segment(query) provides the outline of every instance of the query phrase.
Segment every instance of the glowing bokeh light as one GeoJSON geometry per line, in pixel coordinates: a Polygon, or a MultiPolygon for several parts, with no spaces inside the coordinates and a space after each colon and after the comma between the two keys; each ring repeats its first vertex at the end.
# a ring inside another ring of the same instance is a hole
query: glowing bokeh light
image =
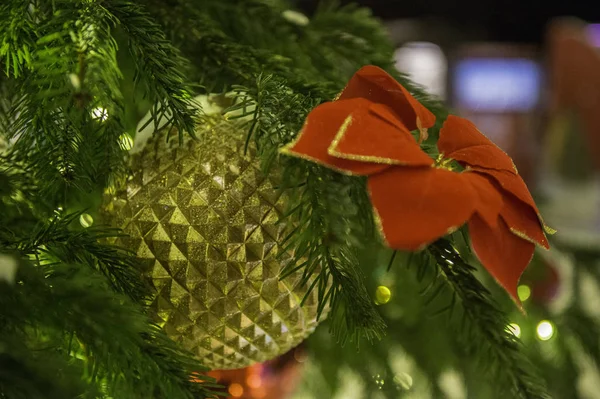
{"type": "Polygon", "coordinates": [[[511,323],[507,326],[507,330],[515,336],[518,337],[522,336],[521,335],[521,330],[520,326],[516,323],[511,323]]]}
{"type": "Polygon", "coordinates": [[[421,85],[431,93],[441,98],[445,98],[446,90],[447,60],[443,52],[439,46],[433,43],[427,42],[409,42],[396,50],[394,56],[397,70],[407,74],[413,81],[421,85]]]}
{"type": "Polygon", "coordinates": [[[132,149],[134,142],[131,136],[127,133],[124,133],[119,136],[119,144],[122,149],[126,151],[128,151],[132,149]]]}
{"type": "Polygon", "coordinates": [[[375,303],[379,305],[385,304],[389,302],[391,298],[391,292],[389,288],[385,286],[382,285],[377,287],[375,294],[375,303]]]}
{"type": "Polygon", "coordinates": [[[531,290],[529,286],[525,285],[522,285],[518,286],[517,292],[519,299],[523,302],[527,300],[531,295],[531,290]]]}
{"type": "Polygon", "coordinates": [[[104,121],[108,118],[108,111],[105,109],[101,107],[97,107],[92,110],[91,113],[92,118],[97,120],[104,121]]]}
{"type": "Polygon", "coordinates": [[[537,326],[536,330],[538,338],[543,341],[549,340],[554,334],[554,327],[551,322],[550,322],[546,320],[542,320],[537,326]]]}
{"type": "Polygon", "coordinates": [[[92,216],[86,213],[82,213],[84,214],[81,214],[79,219],[81,226],[83,226],[85,228],[92,226],[94,221],[92,216]]]}
{"type": "Polygon", "coordinates": [[[260,375],[258,374],[252,374],[248,376],[246,380],[246,384],[251,388],[256,389],[254,388],[259,388],[262,384],[262,379],[260,375]]]}
{"type": "Polygon", "coordinates": [[[229,394],[234,397],[237,398],[241,397],[242,396],[244,392],[244,388],[240,384],[236,383],[232,383],[229,387],[228,390],[229,394]]]}

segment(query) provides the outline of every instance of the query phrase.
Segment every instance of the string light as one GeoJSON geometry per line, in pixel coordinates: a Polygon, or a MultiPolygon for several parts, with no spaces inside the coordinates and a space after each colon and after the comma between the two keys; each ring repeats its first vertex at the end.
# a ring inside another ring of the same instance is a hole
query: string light
{"type": "Polygon", "coordinates": [[[516,323],[511,323],[507,326],[507,330],[511,333],[518,338],[519,337],[521,336],[521,330],[520,326],[516,323]]]}
{"type": "Polygon", "coordinates": [[[529,298],[531,294],[531,290],[529,286],[525,285],[519,285],[517,289],[517,293],[519,298],[522,302],[524,302],[529,298]]]}
{"type": "Polygon", "coordinates": [[[545,341],[549,340],[554,334],[554,327],[550,321],[544,320],[538,324],[536,329],[537,335],[540,340],[545,341]]]}
{"type": "Polygon", "coordinates": [[[240,384],[236,383],[232,383],[229,387],[228,390],[229,394],[234,397],[238,398],[242,396],[244,392],[244,388],[240,384]]]}
{"type": "Polygon", "coordinates": [[[108,118],[108,111],[105,109],[101,107],[97,107],[92,110],[91,113],[92,118],[95,119],[99,120],[103,122],[104,121],[108,118]]]}
{"type": "Polygon", "coordinates": [[[385,304],[389,302],[391,298],[391,292],[389,288],[385,286],[382,285],[377,287],[375,294],[375,302],[378,306],[379,305],[385,304]]]}
{"type": "Polygon", "coordinates": [[[129,151],[133,146],[133,140],[131,136],[127,133],[124,133],[119,136],[119,144],[122,150],[129,151]]]}
{"type": "Polygon", "coordinates": [[[374,376],[375,383],[380,390],[382,389],[385,384],[385,381],[383,377],[379,374],[375,375],[377,376],[374,376]]]}
{"type": "Polygon", "coordinates": [[[92,226],[94,221],[92,216],[86,213],[84,213],[80,215],[79,220],[80,224],[85,228],[92,226]]]}
{"type": "Polygon", "coordinates": [[[260,374],[252,374],[247,377],[246,382],[247,386],[254,389],[259,388],[262,384],[262,380],[260,374]]]}

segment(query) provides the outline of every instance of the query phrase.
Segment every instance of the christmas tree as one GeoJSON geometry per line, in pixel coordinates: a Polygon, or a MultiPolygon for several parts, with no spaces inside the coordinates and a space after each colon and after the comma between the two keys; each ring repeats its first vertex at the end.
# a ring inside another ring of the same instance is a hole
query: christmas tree
{"type": "MultiPolygon", "coordinates": [[[[362,397],[452,397],[446,386],[448,378],[458,381],[459,397],[584,398],[575,381],[587,372],[582,359],[600,360],[599,323],[585,308],[586,299],[578,294],[580,281],[600,279],[591,250],[571,252],[573,294],[566,306],[548,306],[557,284],[556,266],[564,257],[537,251],[534,245],[549,247],[537,209],[510,159],[465,119],[449,115],[446,107],[393,68],[393,48],[382,25],[365,9],[325,2],[309,19],[283,0],[76,0],[33,1],[7,0],[0,7],[0,203],[0,398],[213,398],[223,391],[217,369],[233,369],[273,359],[303,342],[309,361],[300,390],[309,397],[343,397],[351,380],[362,397]]],[[[242,385],[229,386],[232,397],[245,397],[242,385]]]]}

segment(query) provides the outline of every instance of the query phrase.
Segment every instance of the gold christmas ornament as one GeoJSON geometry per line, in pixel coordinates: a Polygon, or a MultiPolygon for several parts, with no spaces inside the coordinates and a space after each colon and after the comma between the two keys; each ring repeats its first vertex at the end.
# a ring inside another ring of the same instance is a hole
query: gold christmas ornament
{"type": "Polygon", "coordinates": [[[245,131],[235,124],[217,116],[214,123],[201,125],[197,131],[198,141],[187,139],[180,148],[176,132],[171,131],[168,143],[163,132],[148,140],[145,146],[132,157],[133,173],[124,190],[118,191],[106,207],[115,225],[122,228],[129,237],[120,238],[116,243],[136,252],[145,276],[151,279],[157,291],[151,307],[153,315],[169,336],[197,355],[200,360],[211,369],[233,369],[268,360],[286,352],[301,343],[317,326],[317,295],[315,289],[301,308],[300,303],[307,291],[308,285],[300,285],[301,272],[280,280],[279,275],[282,268],[291,261],[291,254],[283,252],[278,244],[289,230],[278,221],[284,206],[284,199],[275,187],[278,178],[262,174],[252,148],[244,155],[245,131]]]}

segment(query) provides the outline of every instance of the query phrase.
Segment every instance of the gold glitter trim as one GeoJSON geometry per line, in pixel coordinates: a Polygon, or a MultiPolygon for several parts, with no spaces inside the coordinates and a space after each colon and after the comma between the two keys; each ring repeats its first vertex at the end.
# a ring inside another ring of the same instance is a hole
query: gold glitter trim
{"type": "Polygon", "coordinates": [[[549,250],[548,249],[541,245],[536,241],[522,232],[511,227],[509,229],[511,232],[512,233],[518,237],[527,241],[537,246],[539,246],[545,249],[545,250],[549,250]]]}
{"type": "Polygon", "coordinates": [[[557,230],[545,224],[545,223],[542,217],[541,213],[537,212],[536,214],[546,234],[551,235],[553,235],[557,233],[557,230]]]}
{"type": "Polygon", "coordinates": [[[342,174],[350,176],[362,176],[352,172],[345,169],[342,169],[306,154],[297,152],[292,149],[298,142],[303,134],[309,122],[306,122],[304,126],[296,138],[292,141],[279,149],[278,152],[281,154],[291,156],[309,161],[320,165],[328,168],[342,174]]]}
{"type": "Polygon", "coordinates": [[[296,137],[291,141],[282,147],[278,150],[279,153],[288,155],[292,155],[297,154],[290,149],[295,146],[300,140],[306,129],[308,124],[308,120],[306,120],[302,128],[296,137]]]}
{"type": "Polygon", "coordinates": [[[329,155],[339,158],[344,159],[363,162],[369,162],[387,165],[411,165],[407,162],[403,162],[390,158],[374,156],[360,155],[342,153],[336,150],[339,143],[346,133],[352,122],[352,115],[349,115],[344,121],[344,122],[336,134],[335,138],[330,145],[327,151],[329,155]]]}
{"type": "MultiPolygon", "coordinates": [[[[553,235],[557,233],[557,230],[552,228],[548,226],[542,222],[543,228],[546,233],[546,234],[553,235]]],[[[540,219],[541,221],[541,216],[540,219]]]]}
{"type": "Polygon", "coordinates": [[[392,248],[384,232],[381,216],[376,208],[373,204],[372,195],[372,191],[370,187],[367,188],[367,189],[373,211],[373,215],[376,228],[378,231],[382,239],[387,247],[392,248]]]}

